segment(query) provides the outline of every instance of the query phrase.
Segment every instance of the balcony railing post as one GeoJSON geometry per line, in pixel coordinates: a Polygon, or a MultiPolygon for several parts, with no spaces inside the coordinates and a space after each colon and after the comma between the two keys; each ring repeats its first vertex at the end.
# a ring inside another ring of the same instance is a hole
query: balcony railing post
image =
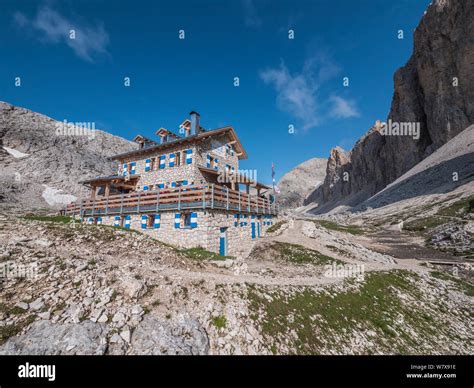
{"type": "Polygon", "coordinates": [[[139,190],[138,195],[138,200],[137,209],[137,213],[140,213],[140,203],[141,193],[139,190]]]}
{"type": "Polygon", "coordinates": [[[92,205],[92,210],[91,215],[94,216],[96,201],[95,197],[92,205]]]}
{"type": "Polygon", "coordinates": [[[203,185],[202,188],[202,206],[204,210],[206,207],[206,194],[208,187],[207,185],[203,185]]]}
{"type": "Polygon", "coordinates": [[[248,198],[248,212],[252,211],[251,210],[251,198],[250,194],[247,194],[248,198]]]}
{"type": "Polygon", "coordinates": [[[156,211],[158,214],[159,208],[159,204],[160,192],[159,187],[157,191],[156,204],[156,211]]]}
{"type": "Polygon", "coordinates": [[[106,202],[105,214],[107,215],[108,214],[109,202],[109,197],[107,197],[106,202]]]}
{"type": "Polygon", "coordinates": [[[178,210],[181,210],[181,187],[179,187],[178,190],[178,210]]]}
{"type": "Polygon", "coordinates": [[[230,189],[226,188],[226,209],[229,210],[229,190],[230,189]]]}
{"type": "Polygon", "coordinates": [[[122,193],[121,198],[120,213],[121,215],[123,212],[124,195],[126,194],[122,193]]]}
{"type": "Polygon", "coordinates": [[[238,207],[240,213],[241,210],[241,194],[239,189],[238,191],[238,207]]]}
{"type": "Polygon", "coordinates": [[[214,209],[214,192],[215,186],[216,185],[212,184],[211,199],[211,208],[214,209]]]}

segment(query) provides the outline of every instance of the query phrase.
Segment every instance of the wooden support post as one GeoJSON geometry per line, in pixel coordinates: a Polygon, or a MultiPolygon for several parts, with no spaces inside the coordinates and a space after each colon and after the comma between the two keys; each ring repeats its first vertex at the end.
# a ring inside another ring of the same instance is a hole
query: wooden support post
{"type": "Polygon", "coordinates": [[[178,210],[181,210],[181,187],[179,187],[178,190],[178,210]]]}
{"type": "Polygon", "coordinates": [[[211,200],[211,208],[214,209],[214,190],[215,186],[216,185],[212,184],[211,200]]]}
{"type": "Polygon", "coordinates": [[[251,197],[248,193],[248,212],[252,211],[251,210],[251,197]]]}
{"type": "Polygon", "coordinates": [[[106,204],[105,212],[106,216],[108,214],[109,202],[109,198],[107,195],[106,204]]]}
{"type": "Polygon", "coordinates": [[[226,201],[227,199],[226,204],[226,209],[229,210],[229,190],[230,189],[226,188],[226,194],[227,196],[226,201]]]}
{"type": "Polygon", "coordinates": [[[202,206],[204,210],[206,207],[206,195],[208,187],[207,185],[202,187],[202,206]]]}
{"type": "Polygon", "coordinates": [[[138,195],[138,200],[137,209],[137,213],[141,212],[140,211],[140,201],[141,193],[139,190],[138,195]]]}
{"type": "Polygon", "coordinates": [[[156,206],[156,210],[157,214],[159,210],[159,200],[160,194],[159,196],[160,191],[159,187],[157,191],[156,206]]]}
{"type": "Polygon", "coordinates": [[[105,187],[105,191],[104,193],[105,197],[108,197],[110,194],[110,183],[107,183],[105,187]]]}
{"type": "Polygon", "coordinates": [[[94,200],[96,195],[96,191],[97,187],[96,186],[92,186],[91,189],[91,199],[94,200]]]}
{"type": "Polygon", "coordinates": [[[124,193],[122,193],[121,200],[120,210],[120,214],[124,213],[123,212],[124,195],[124,193]]]}
{"type": "Polygon", "coordinates": [[[239,213],[241,210],[241,198],[240,189],[238,192],[238,199],[239,209],[239,213]]]}

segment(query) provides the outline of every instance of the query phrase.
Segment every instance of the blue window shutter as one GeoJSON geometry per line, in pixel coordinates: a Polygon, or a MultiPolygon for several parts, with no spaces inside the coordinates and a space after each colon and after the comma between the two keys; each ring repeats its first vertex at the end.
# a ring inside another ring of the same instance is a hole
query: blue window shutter
{"type": "Polygon", "coordinates": [[[174,188],[176,187],[176,182],[171,182],[171,187],[174,188]]]}
{"type": "Polygon", "coordinates": [[[156,229],[160,228],[161,220],[161,216],[160,214],[156,214],[154,220],[154,229],[156,229]]]}
{"type": "Polygon", "coordinates": [[[192,151],[193,153],[192,149],[188,149],[187,151],[186,149],[186,164],[192,164],[192,151]]]}
{"type": "Polygon", "coordinates": [[[211,168],[211,157],[208,153],[207,156],[207,168],[211,168]]]}
{"type": "Polygon", "coordinates": [[[174,167],[175,163],[175,154],[173,153],[172,152],[169,156],[169,167],[174,167]]]}
{"type": "Polygon", "coordinates": [[[175,228],[178,229],[180,228],[180,222],[181,214],[179,213],[175,213],[175,228]]]}
{"type": "Polygon", "coordinates": [[[100,225],[102,224],[102,217],[98,217],[97,220],[97,224],[100,225]]]}
{"type": "Polygon", "coordinates": [[[132,162],[131,165],[131,175],[135,174],[136,172],[136,162],[132,162]]]}
{"type": "Polygon", "coordinates": [[[146,184],[143,188],[144,191],[148,191],[149,188],[146,184]]]}
{"type": "Polygon", "coordinates": [[[198,226],[197,221],[197,214],[196,212],[192,212],[191,215],[191,228],[196,228],[198,226]]]}
{"type": "Polygon", "coordinates": [[[147,227],[147,222],[148,216],[144,215],[142,215],[141,220],[141,227],[142,229],[146,229],[147,227]]]}
{"type": "Polygon", "coordinates": [[[216,158],[214,161],[215,164],[214,167],[215,170],[218,170],[218,166],[219,160],[216,158]]]}
{"type": "Polygon", "coordinates": [[[188,181],[187,180],[183,180],[182,183],[183,186],[187,186],[188,185],[188,181]]]}
{"type": "Polygon", "coordinates": [[[234,227],[237,227],[238,225],[238,214],[234,214],[234,227]]]}
{"type": "Polygon", "coordinates": [[[165,161],[166,157],[167,156],[164,155],[160,156],[160,160],[159,167],[160,169],[164,169],[165,167],[165,161]]]}
{"type": "Polygon", "coordinates": [[[163,189],[165,185],[163,184],[165,183],[159,183],[158,186],[160,189],[163,189]]]}
{"type": "Polygon", "coordinates": [[[146,159],[145,166],[145,170],[146,172],[150,171],[151,167],[151,161],[150,159],[146,159]]]}
{"type": "Polygon", "coordinates": [[[114,226],[118,227],[120,224],[120,216],[115,216],[114,222],[114,226]]]}
{"type": "Polygon", "coordinates": [[[124,176],[128,175],[127,174],[127,165],[125,162],[123,165],[123,171],[122,169],[123,175],[124,176]]]}
{"type": "Polygon", "coordinates": [[[129,215],[128,214],[125,218],[125,228],[130,229],[131,223],[131,216],[129,215]]]}

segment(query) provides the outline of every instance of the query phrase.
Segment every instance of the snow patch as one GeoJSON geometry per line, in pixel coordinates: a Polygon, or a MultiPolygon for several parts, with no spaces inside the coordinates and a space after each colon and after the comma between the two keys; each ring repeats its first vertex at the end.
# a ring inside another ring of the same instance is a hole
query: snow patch
{"type": "Polygon", "coordinates": [[[19,151],[9,147],[3,146],[3,149],[9,153],[11,155],[16,158],[23,158],[29,156],[29,154],[23,153],[19,151]]]}
{"type": "Polygon", "coordinates": [[[42,194],[42,196],[47,203],[51,206],[60,205],[66,205],[77,200],[78,199],[74,195],[66,194],[61,193],[63,190],[50,187],[46,185],[42,185],[46,188],[45,189],[42,194]]]}

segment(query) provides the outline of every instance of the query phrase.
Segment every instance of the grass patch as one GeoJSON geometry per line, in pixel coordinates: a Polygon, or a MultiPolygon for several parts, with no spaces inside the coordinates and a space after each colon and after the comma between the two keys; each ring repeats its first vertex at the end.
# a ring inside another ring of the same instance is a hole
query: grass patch
{"type": "Polygon", "coordinates": [[[212,319],[211,320],[213,325],[218,329],[222,329],[226,327],[227,325],[227,320],[225,316],[219,315],[221,316],[212,317],[212,319]]]}
{"type": "Polygon", "coordinates": [[[450,205],[438,211],[437,214],[439,215],[455,217],[463,216],[469,213],[474,213],[474,196],[470,196],[470,197],[457,201],[450,205]]]}
{"type": "Polygon", "coordinates": [[[462,279],[456,277],[452,275],[445,272],[435,271],[430,272],[431,276],[441,280],[448,281],[454,283],[459,290],[467,295],[467,296],[474,297],[474,285],[471,283],[462,279]]]}
{"type": "Polygon", "coordinates": [[[27,215],[22,218],[29,220],[32,220],[46,222],[52,222],[65,224],[69,224],[72,220],[72,218],[68,216],[63,216],[59,215],[55,216],[51,216],[31,215],[27,215]]]}
{"type": "MultiPolygon", "coordinates": [[[[276,257],[283,260],[291,263],[300,264],[307,264],[322,265],[331,264],[335,262],[338,264],[343,262],[329,256],[323,254],[318,251],[307,248],[300,245],[281,242],[274,242],[270,247],[271,250],[275,251],[276,257]]],[[[264,247],[264,251],[268,249],[268,247],[264,247]]]]}
{"type": "Polygon", "coordinates": [[[361,235],[365,233],[363,229],[359,226],[355,225],[344,225],[338,224],[334,222],[326,220],[317,220],[312,222],[316,223],[315,224],[323,227],[329,230],[337,231],[347,233],[354,235],[361,235]]]}
{"type": "MultiPolygon", "coordinates": [[[[249,287],[248,298],[250,303],[251,317],[259,323],[264,337],[270,349],[275,349],[283,337],[290,340],[297,354],[318,354],[333,350],[343,353],[345,349],[352,348],[353,333],[371,330],[377,334],[372,339],[377,350],[389,353],[406,353],[409,348],[416,349],[421,338],[436,336],[440,322],[435,322],[436,314],[432,312],[428,313],[424,310],[414,309],[412,303],[403,303],[399,296],[400,292],[417,301],[422,297],[416,287],[418,277],[415,273],[403,270],[393,270],[388,272],[379,272],[366,274],[364,283],[356,287],[351,287],[341,293],[330,289],[326,291],[316,291],[310,288],[301,288],[293,292],[267,292],[254,286],[249,287]],[[290,331],[296,333],[296,338],[287,335],[290,331]],[[402,322],[397,321],[400,316],[404,317],[402,322]]],[[[362,353],[369,354],[374,351],[373,344],[368,349],[362,349],[362,353]]]]}
{"type": "Polygon", "coordinates": [[[271,226],[267,229],[267,233],[273,233],[279,231],[280,229],[286,222],[286,221],[281,220],[283,221],[278,221],[278,222],[271,226]]]}
{"type": "Polygon", "coordinates": [[[21,332],[21,330],[29,325],[34,321],[35,321],[36,316],[34,315],[29,315],[24,319],[20,321],[15,324],[0,326],[0,345],[1,345],[5,342],[11,337],[16,335],[21,332]]]}
{"type": "Polygon", "coordinates": [[[178,252],[182,254],[186,257],[192,260],[200,261],[211,260],[220,260],[233,259],[233,256],[221,256],[213,252],[208,251],[201,247],[193,247],[195,248],[179,249],[178,252]]]}
{"type": "Polygon", "coordinates": [[[419,232],[429,229],[448,223],[450,220],[445,218],[434,216],[430,216],[403,223],[403,229],[408,231],[419,232]]]}

